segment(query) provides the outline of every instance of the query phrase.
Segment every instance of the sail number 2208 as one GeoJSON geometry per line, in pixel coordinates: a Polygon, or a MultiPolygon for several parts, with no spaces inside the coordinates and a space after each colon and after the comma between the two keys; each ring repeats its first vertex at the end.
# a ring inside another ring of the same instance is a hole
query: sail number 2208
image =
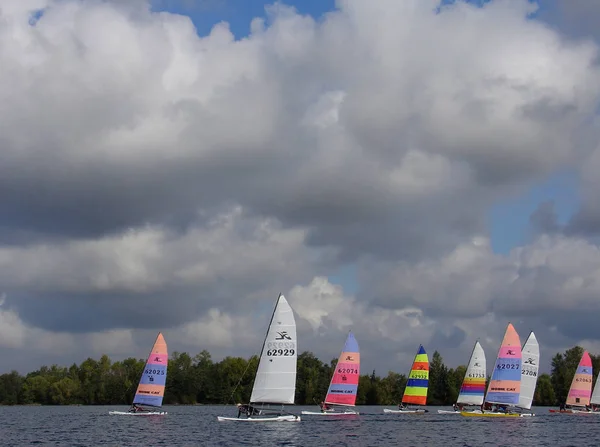
{"type": "Polygon", "coordinates": [[[295,356],[295,343],[291,342],[268,342],[266,348],[267,346],[267,353],[266,351],[267,356],[295,356]]]}

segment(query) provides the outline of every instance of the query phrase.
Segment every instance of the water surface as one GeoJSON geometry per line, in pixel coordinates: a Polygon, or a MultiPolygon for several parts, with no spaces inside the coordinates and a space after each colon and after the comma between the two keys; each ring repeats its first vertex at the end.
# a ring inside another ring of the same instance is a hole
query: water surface
{"type": "MultiPolygon", "coordinates": [[[[251,423],[217,422],[217,415],[237,416],[237,410],[231,406],[166,406],[168,416],[146,417],[110,416],[109,410],[127,410],[124,406],[87,406],[39,407],[0,407],[0,446],[33,445],[38,446],[97,446],[142,447],[165,446],[292,446],[312,447],[337,446],[343,447],[392,446],[500,446],[504,447],[539,446],[600,446],[600,415],[550,415],[547,408],[535,408],[536,417],[517,419],[489,419],[465,418],[459,415],[437,415],[437,407],[428,407],[430,413],[423,415],[384,415],[381,407],[357,407],[362,415],[335,419],[303,415],[300,423],[251,423]]],[[[315,410],[316,406],[308,407],[290,407],[297,415],[304,409],[315,410]]]]}

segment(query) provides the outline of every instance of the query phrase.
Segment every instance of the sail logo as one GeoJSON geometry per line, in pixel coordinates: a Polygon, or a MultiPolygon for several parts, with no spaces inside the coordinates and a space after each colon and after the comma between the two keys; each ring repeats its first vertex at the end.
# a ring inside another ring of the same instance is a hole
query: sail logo
{"type": "Polygon", "coordinates": [[[534,366],[536,365],[534,359],[529,357],[526,361],[522,362],[525,364],[529,364],[534,366]]]}
{"type": "Polygon", "coordinates": [[[349,354],[346,358],[346,361],[350,361],[350,362],[354,361],[354,358],[350,355],[349,354]]]}
{"type": "Polygon", "coordinates": [[[154,382],[154,378],[151,376],[150,375],[149,380],[150,382],[154,382]]]}
{"type": "Polygon", "coordinates": [[[515,356],[516,354],[514,350],[509,350],[511,349],[507,350],[507,355],[515,356]]]}
{"type": "Polygon", "coordinates": [[[161,363],[162,362],[161,358],[157,356],[158,357],[155,357],[154,361],[158,363],[161,363]]]}
{"type": "Polygon", "coordinates": [[[279,331],[277,332],[278,336],[276,336],[275,340],[292,340],[290,336],[287,333],[287,331],[283,331],[279,332],[279,331]]]}
{"type": "Polygon", "coordinates": [[[481,367],[481,365],[480,364],[476,362],[477,363],[474,363],[473,367],[481,367]]]}

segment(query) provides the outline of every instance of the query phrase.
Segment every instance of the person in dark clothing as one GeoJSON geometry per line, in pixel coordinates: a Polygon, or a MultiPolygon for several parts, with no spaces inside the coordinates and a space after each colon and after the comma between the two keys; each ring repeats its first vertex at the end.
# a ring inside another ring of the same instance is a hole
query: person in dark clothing
{"type": "Polygon", "coordinates": [[[254,407],[248,404],[238,404],[238,418],[243,414],[247,415],[248,417],[261,414],[259,413],[261,412],[254,407]]]}

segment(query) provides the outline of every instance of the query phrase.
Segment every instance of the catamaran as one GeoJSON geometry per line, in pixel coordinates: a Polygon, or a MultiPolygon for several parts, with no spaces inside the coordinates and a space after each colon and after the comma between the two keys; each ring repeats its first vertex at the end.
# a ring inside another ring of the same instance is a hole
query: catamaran
{"type": "Polygon", "coordinates": [[[127,412],[119,411],[110,411],[109,415],[121,415],[144,416],[166,415],[167,411],[161,411],[165,388],[167,374],[168,356],[167,344],[161,332],[159,333],[148,357],[133,400],[131,408],[127,412]]]}
{"type": "Polygon", "coordinates": [[[321,412],[305,411],[301,414],[308,415],[337,416],[344,415],[359,415],[358,411],[352,409],[355,405],[359,380],[360,366],[360,356],[358,344],[352,332],[349,332],[343,349],[340,355],[328,389],[325,400],[320,406],[321,412]]]}
{"type": "Polygon", "coordinates": [[[283,295],[279,294],[263,345],[249,404],[244,405],[238,404],[238,417],[217,416],[218,421],[273,422],[297,422],[301,420],[300,416],[284,411],[284,404],[294,404],[296,384],[297,362],[296,325],[292,309],[283,295]],[[282,405],[280,410],[268,406],[273,404],[282,405]]]}
{"type": "Polygon", "coordinates": [[[549,413],[560,413],[573,414],[590,413],[592,412],[589,407],[592,391],[593,371],[591,358],[588,352],[584,351],[572,381],[567,398],[565,406],[561,406],[560,410],[550,409],[549,413]]]}
{"type": "Polygon", "coordinates": [[[461,416],[472,417],[484,417],[513,418],[526,416],[517,412],[509,411],[507,406],[516,406],[519,402],[521,383],[522,357],[522,350],[519,336],[513,325],[509,323],[499,350],[490,382],[488,387],[487,394],[481,409],[472,411],[461,411],[461,416]],[[494,411],[490,408],[493,403],[498,408],[494,411]]]}
{"type": "Polygon", "coordinates": [[[413,362],[402,400],[398,410],[388,409],[383,409],[384,413],[393,413],[422,414],[429,411],[426,409],[409,407],[408,404],[422,405],[426,405],[429,377],[429,364],[428,357],[422,345],[421,344],[413,362]]]}
{"type": "Polygon", "coordinates": [[[594,414],[600,414],[600,390],[598,378],[597,379],[591,396],[590,403],[591,409],[594,414]]]}
{"type": "Polygon", "coordinates": [[[460,390],[458,398],[453,410],[438,410],[438,414],[460,414],[465,408],[465,406],[475,406],[480,407],[483,403],[485,393],[486,377],[486,362],[485,353],[478,340],[476,341],[469,362],[460,390]]]}

